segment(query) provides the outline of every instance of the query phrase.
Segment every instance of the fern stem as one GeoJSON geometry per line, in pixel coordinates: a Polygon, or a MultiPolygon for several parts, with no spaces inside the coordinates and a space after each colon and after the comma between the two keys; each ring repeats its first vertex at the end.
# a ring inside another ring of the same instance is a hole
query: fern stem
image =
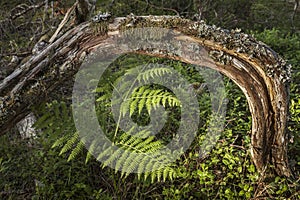
{"type": "MultiPolygon", "coordinates": [[[[129,90],[128,91],[125,96],[125,99],[123,99],[123,103],[125,101],[127,101],[129,94],[129,93],[132,89],[135,84],[138,80],[138,76],[137,76],[131,85],[129,90]]],[[[119,124],[121,119],[121,108],[119,111],[119,115],[116,130],[115,128],[114,138],[113,140],[115,141],[117,133],[119,128],[119,124]]],[[[142,70],[144,70],[146,66],[145,64],[142,70]]],[[[149,64],[150,60],[149,62],[146,64],[149,64]]]]}

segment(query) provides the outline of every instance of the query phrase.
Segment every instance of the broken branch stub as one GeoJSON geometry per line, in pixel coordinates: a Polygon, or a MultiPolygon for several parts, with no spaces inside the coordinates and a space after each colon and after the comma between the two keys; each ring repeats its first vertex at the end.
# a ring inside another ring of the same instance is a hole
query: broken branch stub
{"type": "MultiPolygon", "coordinates": [[[[30,106],[39,103],[57,87],[62,84],[77,72],[86,55],[94,50],[116,45],[117,38],[121,35],[123,31],[141,27],[154,27],[169,28],[180,32],[190,37],[195,42],[204,47],[215,64],[209,67],[219,71],[234,81],[241,89],[247,98],[252,117],[251,154],[254,162],[258,170],[263,173],[268,164],[273,164],[278,175],[293,176],[288,164],[287,150],[288,138],[286,129],[288,110],[288,96],[290,72],[290,66],[272,50],[264,44],[256,40],[252,36],[235,31],[230,31],[207,25],[202,22],[196,22],[172,16],[128,16],[115,18],[112,23],[104,22],[95,23],[89,22],[81,24],[70,30],[48,46],[38,55],[34,55],[14,72],[0,83],[0,125],[2,134],[28,113],[30,106]]],[[[188,58],[180,57],[160,52],[154,49],[136,49],[134,53],[175,59],[185,62],[189,62],[188,58]]],[[[177,40],[185,40],[185,37],[177,37],[177,40]]]]}

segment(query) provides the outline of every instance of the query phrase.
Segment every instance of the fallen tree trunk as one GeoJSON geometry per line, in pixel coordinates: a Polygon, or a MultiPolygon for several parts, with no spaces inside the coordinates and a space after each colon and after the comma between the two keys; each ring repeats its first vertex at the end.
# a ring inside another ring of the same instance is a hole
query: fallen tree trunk
{"type": "MultiPolygon", "coordinates": [[[[258,170],[263,173],[267,165],[271,163],[275,166],[277,174],[291,177],[292,173],[289,167],[287,153],[288,136],[286,131],[288,110],[288,85],[290,74],[290,66],[272,50],[264,44],[257,41],[251,36],[235,31],[229,31],[206,25],[202,22],[195,22],[173,16],[130,16],[115,18],[110,24],[106,19],[95,22],[84,22],[69,30],[47,45],[36,54],[31,56],[29,60],[20,66],[0,83],[0,125],[1,135],[5,133],[19,121],[27,115],[32,105],[38,104],[56,88],[75,75],[86,56],[94,50],[104,47],[116,45],[116,40],[124,30],[140,27],[159,27],[173,29],[191,37],[193,41],[203,46],[215,62],[214,69],[219,71],[234,81],[243,91],[248,101],[252,117],[251,154],[254,162],[258,170]]],[[[192,62],[187,58],[172,56],[163,52],[158,52],[154,49],[136,49],[134,53],[175,59],[185,62],[192,62]]],[[[177,40],[186,40],[186,37],[178,37],[177,40]]]]}

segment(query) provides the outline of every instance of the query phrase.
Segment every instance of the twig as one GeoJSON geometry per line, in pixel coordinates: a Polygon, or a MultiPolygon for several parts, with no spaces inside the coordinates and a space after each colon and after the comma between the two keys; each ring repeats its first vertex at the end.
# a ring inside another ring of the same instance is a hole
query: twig
{"type": "MultiPolygon", "coordinates": [[[[79,31],[87,27],[89,25],[84,24],[83,26],[80,26],[74,29],[70,30],[64,34],[64,35],[54,42],[46,47],[41,53],[36,56],[30,58],[29,61],[23,64],[18,68],[14,70],[14,72],[7,76],[0,84],[0,94],[2,93],[5,88],[6,87],[21,76],[23,74],[25,74],[29,72],[31,66],[33,66],[39,62],[40,62],[48,55],[50,51],[56,48],[64,41],[68,39],[70,39],[70,37],[76,37],[76,35],[69,35],[76,30],[80,30],[79,31]]],[[[80,35],[84,33],[77,33],[80,35]]]]}
{"type": "Polygon", "coordinates": [[[7,53],[1,54],[4,56],[13,56],[22,57],[26,57],[32,54],[32,52],[30,51],[26,51],[28,52],[22,52],[18,53],[18,52],[7,53]]]}
{"type": "Polygon", "coordinates": [[[67,12],[65,15],[64,19],[61,22],[59,26],[56,30],[55,32],[52,36],[49,41],[49,43],[52,43],[54,41],[61,30],[68,21],[70,17],[72,12],[76,7],[78,3],[76,2],[67,12]]]}
{"type": "Polygon", "coordinates": [[[29,75],[25,77],[12,89],[11,94],[13,94],[13,95],[20,91],[25,84],[26,82],[27,81],[32,78],[39,72],[42,68],[43,67],[49,62],[48,58],[46,58],[30,71],[29,75]]]}
{"type": "Polygon", "coordinates": [[[293,9],[292,19],[292,23],[295,30],[295,28],[294,21],[298,7],[299,7],[299,0],[295,0],[294,11],[293,9]]]}
{"type": "Polygon", "coordinates": [[[166,10],[175,12],[177,16],[180,16],[180,13],[176,10],[171,8],[159,7],[150,3],[151,2],[147,1],[147,4],[152,7],[158,9],[162,10],[166,10]]]}
{"type": "Polygon", "coordinates": [[[243,150],[246,150],[246,148],[242,146],[231,144],[230,143],[230,147],[234,147],[239,148],[243,150]]]}
{"type": "Polygon", "coordinates": [[[30,6],[26,9],[22,10],[24,11],[19,12],[12,16],[9,17],[11,18],[9,19],[14,20],[19,17],[25,14],[31,10],[34,9],[42,7],[45,3],[44,1],[43,3],[42,3],[38,5],[34,5],[30,6]]]}

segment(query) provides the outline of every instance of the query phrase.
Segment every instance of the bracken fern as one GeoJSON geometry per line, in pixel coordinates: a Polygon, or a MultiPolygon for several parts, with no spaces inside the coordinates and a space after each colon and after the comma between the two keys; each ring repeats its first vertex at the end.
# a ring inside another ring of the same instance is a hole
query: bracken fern
{"type": "MultiPolygon", "coordinates": [[[[97,145],[96,141],[90,145],[86,158],[86,162],[94,155],[99,160],[101,159],[103,167],[108,166],[114,162],[114,169],[121,171],[121,176],[126,177],[133,172],[137,172],[139,180],[143,174],[144,179],[150,178],[152,182],[169,179],[176,177],[176,171],[171,161],[172,153],[166,153],[164,143],[155,136],[150,136],[149,130],[141,130],[135,135],[130,135],[130,131],[126,132],[119,130],[117,124],[113,122],[110,110],[111,102],[112,90],[116,88],[117,78],[105,78],[101,81],[100,79],[99,85],[94,91],[96,95],[97,110],[102,114],[106,114],[108,116],[101,116],[98,111],[98,120],[106,135],[110,136],[117,133],[112,142],[113,145],[106,144],[106,149],[96,156],[94,150],[97,145]],[[118,151],[112,151],[118,146],[118,151]]],[[[72,112],[70,107],[66,103],[53,101],[45,106],[44,112],[42,111],[42,115],[34,125],[48,135],[57,135],[56,139],[53,143],[52,148],[61,148],[60,155],[68,153],[68,161],[74,159],[85,147],[83,139],[76,130],[72,117],[72,112]]],[[[120,107],[120,115],[124,116],[127,112],[131,118],[134,115],[142,115],[144,107],[149,115],[152,109],[157,109],[160,105],[165,108],[170,107],[180,106],[180,102],[173,93],[164,88],[153,85],[144,85],[134,89],[131,95],[127,95],[120,107]]],[[[167,68],[162,67],[160,68],[150,68],[138,73],[135,81],[140,83],[147,81],[152,78],[159,77],[172,72],[167,68]]],[[[135,70],[130,69],[125,71],[125,76],[135,75],[137,74],[135,70]]],[[[124,82],[122,86],[130,87],[131,83],[124,82]]]]}

